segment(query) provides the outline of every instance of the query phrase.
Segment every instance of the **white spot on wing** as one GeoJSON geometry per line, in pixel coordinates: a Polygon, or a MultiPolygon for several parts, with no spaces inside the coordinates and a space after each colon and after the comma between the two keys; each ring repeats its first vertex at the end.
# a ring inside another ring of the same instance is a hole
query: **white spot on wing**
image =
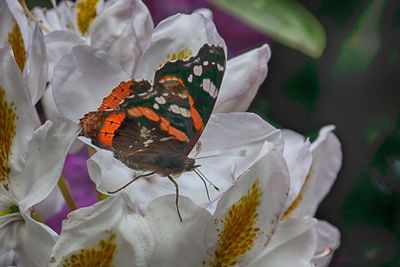
{"type": "Polygon", "coordinates": [[[171,105],[170,104],[169,108],[172,112],[176,114],[180,114],[180,110],[179,106],[178,106],[175,104],[171,105]]]}
{"type": "Polygon", "coordinates": [[[151,140],[148,140],[144,142],[143,143],[145,147],[148,147],[149,145],[150,144],[154,142],[154,141],[150,139],[151,140]]]}
{"type": "Polygon", "coordinates": [[[203,64],[205,66],[207,66],[209,62],[208,61],[204,61],[203,64]]]}
{"type": "Polygon", "coordinates": [[[165,98],[162,96],[158,96],[160,97],[156,97],[155,99],[158,104],[165,104],[166,102],[165,98]]]}
{"type": "Polygon", "coordinates": [[[194,75],[190,74],[187,80],[189,80],[187,81],[191,83],[193,80],[193,76],[194,75]]]}
{"type": "Polygon", "coordinates": [[[199,76],[203,75],[202,74],[202,66],[200,65],[196,66],[194,66],[193,71],[194,75],[199,76]]]}
{"type": "Polygon", "coordinates": [[[183,93],[178,93],[178,96],[183,99],[186,99],[188,97],[187,94],[183,93]]]}
{"type": "Polygon", "coordinates": [[[219,71],[223,71],[224,69],[224,67],[219,64],[217,64],[217,67],[219,71]]]}
{"type": "Polygon", "coordinates": [[[215,86],[210,79],[203,79],[203,81],[202,86],[205,91],[210,94],[211,97],[214,98],[216,97],[218,90],[215,86]]]}
{"type": "Polygon", "coordinates": [[[180,107],[180,113],[183,117],[190,118],[191,116],[191,114],[189,110],[185,108],[180,107]]]}
{"type": "Polygon", "coordinates": [[[153,108],[157,110],[159,109],[159,105],[156,103],[154,103],[153,108]]]}
{"type": "Polygon", "coordinates": [[[172,139],[175,137],[164,137],[160,139],[160,142],[164,142],[172,139]]]}

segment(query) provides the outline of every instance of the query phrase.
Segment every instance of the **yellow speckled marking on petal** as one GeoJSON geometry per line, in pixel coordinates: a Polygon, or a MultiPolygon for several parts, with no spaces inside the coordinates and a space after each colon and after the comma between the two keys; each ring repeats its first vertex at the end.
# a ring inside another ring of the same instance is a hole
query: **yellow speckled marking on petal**
{"type": "Polygon", "coordinates": [[[79,29],[84,36],[87,33],[92,22],[96,17],[97,13],[96,11],[96,7],[98,0],[79,0],[81,1],[77,1],[76,5],[77,17],[77,22],[79,29]]]}
{"type": "Polygon", "coordinates": [[[88,248],[82,249],[78,252],[71,255],[63,261],[63,267],[115,267],[114,263],[113,263],[116,252],[117,252],[116,236],[114,233],[109,236],[109,238],[105,240],[101,240],[96,246],[88,248]]]}
{"type": "Polygon", "coordinates": [[[6,100],[5,91],[0,86],[0,182],[7,188],[9,174],[11,170],[9,166],[9,158],[11,153],[12,143],[14,138],[16,134],[16,119],[17,121],[16,109],[13,103],[8,103],[6,100]]]}
{"type": "Polygon", "coordinates": [[[223,223],[223,229],[218,229],[219,235],[218,233],[219,238],[217,243],[215,252],[211,260],[206,264],[204,261],[204,265],[211,267],[225,267],[234,265],[244,254],[252,249],[256,242],[257,234],[262,230],[256,226],[257,219],[259,215],[257,211],[261,201],[261,197],[262,193],[258,178],[250,188],[246,195],[242,196],[238,202],[232,205],[225,215],[221,223],[223,223]]]}
{"type": "Polygon", "coordinates": [[[26,53],[24,43],[20,29],[17,23],[15,23],[12,29],[8,34],[8,42],[11,47],[12,48],[15,60],[21,71],[23,71],[25,65],[26,57],[26,53]]]}
{"type": "Polygon", "coordinates": [[[298,196],[296,198],[292,203],[287,209],[284,214],[283,219],[285,220],[289,218],[289,217],[293,212],[299,205],[303,199],[304,194],[310,175],[312,167],[311,167],[309,172],[306,177],[303,184],[298,196]]]}
{"type": "Polygon", "coordinates": [[[189,48],[185,48],[173,53],[168,54],[165,61],[160,64],[160,67],[166,63],[166,62],[175,61],[181,59],[181,60],[185,60],[191,57],[193,54],[192,50],[189,48]]]}

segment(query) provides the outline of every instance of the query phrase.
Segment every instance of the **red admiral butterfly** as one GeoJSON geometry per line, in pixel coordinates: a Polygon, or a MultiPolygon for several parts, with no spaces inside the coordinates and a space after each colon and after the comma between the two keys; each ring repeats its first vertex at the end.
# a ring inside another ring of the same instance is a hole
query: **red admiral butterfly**
{"type": "Polygon", "coordinates": [[[217,97],[224,73],[226,60],[223,48],[218,46],[205,44],[199,50],[198,54],[186,60],[169,61],[163,65],[156,71],[153,84],[145,80],[130,80],[122,82],[104,99],[97,111],[87,113],[80,120],[80,124],[83,129],[81,135],[90,138],[93,144],[101,148],[113,151],[115,157],[130,168],[137,170],[150,171],[151,173],[137,177],[137,178],[156,173],[169,178],[175,185],[178,199],[178,187],[171,175],[179,174],[185,171],[192,171],[197,167],[194,159],[187,156],[198,140],[212,112],[217,97]]]}

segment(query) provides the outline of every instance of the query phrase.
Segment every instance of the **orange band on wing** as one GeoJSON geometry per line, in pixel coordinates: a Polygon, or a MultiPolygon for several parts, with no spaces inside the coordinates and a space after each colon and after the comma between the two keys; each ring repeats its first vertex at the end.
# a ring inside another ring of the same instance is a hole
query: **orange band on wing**
{"type": "Polygon", "coordinates": [[[124,81],[120,83],[112,90],[110,94],[103,99],[102,103],[98,109],[99,111],[103,111],[109,109],[113,109],[118,107],[121,101],[122,101],[128,96],[134,92],[131,88],[131,87],[134,83],[133,79],[128,81],[124,81]]]}
{"type": "Polygon", "coordinates": [[[159,116],[155,111],[150,108],[146,107],[138,106],[140,107],[133,107],[129,109],[127,111],[130,116],[135,117],[140,117],[142,116],[152,121],[159,122],[159,126],[161,130],[166,132],[178,140],[184,142],[188,142],[188,138],[186,134],[172,126],[171,125],[169,121],[163,117],[159,116]]]}
{"type": "Polygon", "coordinates": [[[202,118],[195,107],[194,106],[194,102],[191,96],[189,94],[189,102],[191,115],[193,123],[194,126],[196,130],[201,131],[204,129],[204,124],[202,118]]]}
{"type": "Polygon", "coordinates": [[[113,113],[108,116],[104,121],[102,125],[98,134],[98,140],[102,142],[105,146],[111,148],[112,146],[112,142],[114,135],[115,131],[119,128],[122,122],[125,118],[125,114],[124,112],[120,112],[118,113],[113,113]]]}
{"type": "Polygon", "coordinates": [[[161,83],[167,82],[169,80],[174,80],[178,82],[183,88],[187,88],[186,87],[183,81],[178,76],[174,75],[166,75],[162,77],[159,81],[161,83]]]}

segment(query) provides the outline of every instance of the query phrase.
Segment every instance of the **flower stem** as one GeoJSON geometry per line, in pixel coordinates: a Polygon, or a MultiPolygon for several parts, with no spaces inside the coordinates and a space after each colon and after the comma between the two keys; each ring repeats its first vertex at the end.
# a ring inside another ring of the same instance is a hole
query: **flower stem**
{"type": "Polygon", "coordinates": [[[58,181],[58,186],[64,198],[64,199],[68,206],[70,210],[71,211],[76,210],[78,207],[70,191],[68,186],[65,181],[63,176],[61,175],[58,181]]]}

